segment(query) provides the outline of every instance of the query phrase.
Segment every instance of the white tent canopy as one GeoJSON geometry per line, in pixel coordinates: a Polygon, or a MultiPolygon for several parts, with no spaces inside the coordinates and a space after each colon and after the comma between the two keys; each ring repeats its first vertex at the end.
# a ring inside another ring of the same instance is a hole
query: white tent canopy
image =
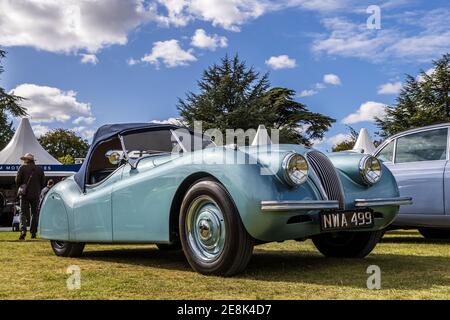
{"type": "Polygon", "coordinates": [[[255,136],[251,145],[253,146],[264,145],[268,145],[272,144],[272,142],[267,131],[267,130],[264,125],[259,125],[257,132],[255,136]]]}
{"type": "Polygon", "coordinates": [[[371,139],[368,131],[366,128],[362,128],[360,131],[358,138],[353,149],[355,151],[364,153],[368,154],[372,154],[376,149],[376,148],[371,139]]]}
{"type": "Polygon", "coordinates": [[[0,153],[0,164],[7,165],[16,165],[20,163],[20,159],[24,154],[29,153],[33,154],[38,165],[61,165],[61,163],[48,153],[40,144],[36,138],[33,131],[28,118],[23,118],[14,136],[10,142],[0,153]]]}

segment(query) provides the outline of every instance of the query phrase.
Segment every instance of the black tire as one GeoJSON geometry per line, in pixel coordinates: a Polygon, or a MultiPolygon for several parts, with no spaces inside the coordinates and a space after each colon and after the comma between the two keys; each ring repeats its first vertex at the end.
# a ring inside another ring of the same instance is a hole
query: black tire
{"type": "Polygon", "coordinates": [[[172,244],[156,244],[159,250],[164,251],[178,251],[182,249],[181,243],[179,241],[172,244]]]}
{"type": "Polygon", "coordinates": [[[231,276],[242,272],[248,264],[252,255],[254,244],[254,240],[247,232],[231,197],[223,186],[218,182],[211,180],[200,180],[188,190],[182,202],[179,223],[180,236],[183,250],[186,257],[189,263],[194,270],[202,274],[209,275],[231,276]],[[215,218],[196,221],[198,227],[188,232],[189,220],[196,205],[202,199],[206,199],[213,202],[214,208],[219,208],[221,217],[217,220],[221,227],[218,227],[211,222],[215,218]],[[221,248],[214,258],[209,260],[199,251],[200,245],[197,245],[193,239],[196,232],[198,238],[210,236],[213,240],[218,233],[221,245],[215,246],[221,248]],[[211,224],[199,226],[204,221],[209,221],[211,224]],[[206,230],[207,236],[201,233],[206,230]],[[215,230],[220,230],[219,232],[214,235],[215,230]]]}
{"type": "Polygon", "coordinates": [[[432,239],[441,240],[450,239],[450,229],[441,229],[425,228],[422,228],[418,229],[421,235],[426,239],[432,239]]]}
{"type": "Polygon", "coordinates": [[[82,255],[85,245],[85,243],[78,243],[52,240],[50,241],[52,249],[57,256],[66,257],[78,257],[82,255]]]}
{"type": "Polygon", "coordinates": [[[324,256],[328,257],[351,258],[363,258],[372,252],[372,251],[380,240],[384,233],[384,229],[379,231],[369,232],[351,232],[329,233],[325,233],[312,238],[313,242],[316,247],[324,256]]]}

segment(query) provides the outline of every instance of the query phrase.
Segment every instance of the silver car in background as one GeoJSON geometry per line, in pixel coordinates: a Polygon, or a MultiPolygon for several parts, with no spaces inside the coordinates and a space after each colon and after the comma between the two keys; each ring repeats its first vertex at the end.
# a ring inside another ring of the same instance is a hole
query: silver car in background
{"type": "Polygon", "coordinates": [[[373,155],[380,159],[391,170],[397,181],[401,196],[407,195],[413,198],[413,205],[401,207],[399,214],[393,224],[393,228],[417,229],[425,238],[436,239],[450,239],[450,169],[449,138],[450,122],[406,131],[390,137],[379,146],[373,155]]]}

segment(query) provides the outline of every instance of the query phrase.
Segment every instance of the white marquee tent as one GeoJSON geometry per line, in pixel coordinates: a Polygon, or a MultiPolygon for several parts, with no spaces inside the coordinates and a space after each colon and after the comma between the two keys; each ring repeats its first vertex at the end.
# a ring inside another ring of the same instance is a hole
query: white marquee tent
{"type": "Polygon", "coordinates": [[[267,130],[264,125],[259,125],[257,132],[253,140],[251,145],[253,146],[264,145],[271,145],[272,143],[267,130]]]}
{"type": "Polygon", "coordinates": [[[36,162],[36,164],[42,166],[45,172],[46,176],[53,177],[66,177],[72,175],[78,170],[78,166],[65,166],[47,152],[40,144],[36,138],[28,118],[23,118],[20,123],[12,139],[9,143],[0,153],[0,183],[3,177],[11,177],[15,175],[21,162],[20,158],[26,153],[30,153],[34,155],[36,162]]]}
{"type": "Polygon", "coordinates": [[[373,153],[376,149],[376,148],[371,139],[368,131],[366,128],[362,128],[360,131],[358,138],[353,149],[353,151],[359,152],[367,154],[373,154],[373,153]]]}
{"type": "Polygon", "coordinates": [[[33,154],[36,160],[36,164],[43,165],[61,165],[61,163],[48,153],[39,143],[34,134],[28,118],[23,118],[14,136],[7,146],[0,152],[0,164],[7,165],[16,165],[20,163],[20,159],[24,154],[29,153],[33,154]]]}

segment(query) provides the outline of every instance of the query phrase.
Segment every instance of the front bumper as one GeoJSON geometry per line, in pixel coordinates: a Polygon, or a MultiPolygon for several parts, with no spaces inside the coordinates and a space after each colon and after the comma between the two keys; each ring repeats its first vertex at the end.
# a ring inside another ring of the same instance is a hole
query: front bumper
{"type": "MultiPolygon", "coordinates": [[[[339,210],[339,202],[335,200],[307,200],[303,201],[261,201],[261,212],[287,211],[305,211],[328,210],[339,210]]],[[[364,199],[355,199],[354,204],[356,208],[369,207],[376,207],[395,206],[412,205],[412,197],[397,197],[395,198],[386,198],[364,199]]]]}

